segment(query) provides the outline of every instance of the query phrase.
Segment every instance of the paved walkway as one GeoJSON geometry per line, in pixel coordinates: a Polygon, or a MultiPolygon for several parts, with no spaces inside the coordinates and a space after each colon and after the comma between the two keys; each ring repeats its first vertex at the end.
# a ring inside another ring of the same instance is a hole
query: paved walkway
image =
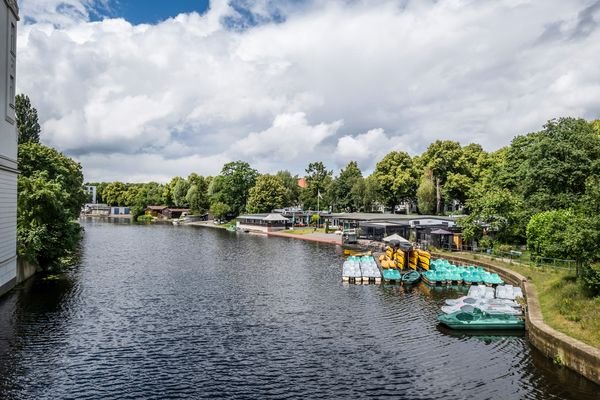
{"type": "Polygon", "coordinates": [[[270,236],[286,237],[296,239],[311,241],[315,242],[332,244],[341,245],[341,235],[331,234],[327,234],[318,232],[303,234],[295,234],[287,233],[283,231],[273,232],[266,233],[270,236]]]}

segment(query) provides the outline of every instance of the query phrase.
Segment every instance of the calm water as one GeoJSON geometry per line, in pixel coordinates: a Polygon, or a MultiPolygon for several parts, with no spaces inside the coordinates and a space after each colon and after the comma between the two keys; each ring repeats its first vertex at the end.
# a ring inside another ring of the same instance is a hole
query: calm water
{"type": "Polygon", "coordinates": [[[459,296],[458,292],[428,290],[422,285],[409,291],[397,286],[346,286],[340,282],[341,257],[333,246],[199,228],[162,226],[144,226],[87,222],[80,266],[56,280],[34,279],[0,300],[0,399],[112,398],[116,399],[213,398],[310,398],[519,399],[598,399],[599,388],[565,369],[555,367],[531,348],[524,337],[478,337],[452,334],[438,327],[435,318],[443,298],[459,296]]]}

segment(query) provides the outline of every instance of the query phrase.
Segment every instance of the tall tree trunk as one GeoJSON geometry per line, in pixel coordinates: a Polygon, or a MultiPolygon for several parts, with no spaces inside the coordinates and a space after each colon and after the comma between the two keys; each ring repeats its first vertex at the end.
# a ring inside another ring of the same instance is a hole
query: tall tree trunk
{"type": "Polygon", "coordinates": [[[436,179],[436,214],[439,215],[440,215],[441,209],[441,195],[440,184],[440,180],[437,176],[436,179]]]}

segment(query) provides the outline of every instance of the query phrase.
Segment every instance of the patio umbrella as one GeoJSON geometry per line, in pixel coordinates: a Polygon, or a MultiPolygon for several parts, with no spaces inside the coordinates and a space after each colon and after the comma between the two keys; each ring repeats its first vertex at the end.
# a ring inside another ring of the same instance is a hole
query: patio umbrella
{"type": "Polygon", "coordinates": [[[432,231],[431,230],[431,234],[438,235],[452,235],[453,233],[443,229],[437,229],[432,231]]]}
{"type": "Polygon", "coordinates": [[[401,236],[395,233],[393,234],[388,236],[384,238],[383,239],[384,242],[399,241],[397,242],[404,243],[410,243],[408,240],[401,236]]]}

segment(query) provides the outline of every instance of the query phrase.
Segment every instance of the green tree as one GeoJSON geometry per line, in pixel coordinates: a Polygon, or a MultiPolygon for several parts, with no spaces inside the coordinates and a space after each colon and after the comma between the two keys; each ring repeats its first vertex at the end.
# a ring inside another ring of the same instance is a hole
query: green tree
{"type": "Polygon", "coordinates": [[[39,171],[46,171],[50,180],[58,180],[65,191],[69,194],[69,198],[65,204],[74,219],[79,215],[82,205],[86,201],[87,197],[83,190],[83,177],[81,165],[65,155],[50,147],[35,143],[30,142],[18,146],[18,163],[21,176],[30,177],[39,171]]]}
{"type": "Polygon", "coordinates": [[[320,222],[320,215],[315,213],[311,215],[311,225],[312,223],[314,227],[317,228],[320,222]]]}
{"type": "Polygon", "coordinates": [[[454,141],[444,140],[437,140],[429,146],[427,150],[421,157],[421,163],[432,172],[433,180],[436,190],[436,213],[439,214],[442,212],[442,187],[445,183],[449,174],[458,170],[461,165],[460,161],[463,153],[460,143],[454,141]]]}
{"type": "Polygon", "coordinates": [[[29,97],[23,94],[18,94],[15,98],[15,110],[18,135],[18,144],[31,143],[39,143],[39,136],[41,129],[39,124],[37,111],[31,104],[29,97]]]}
{"type": "Polygon", "coordinates": [[[576,259],[577,271],[578,276],[584,263],[588,263],[597,256],[598,242],[598,232],[589,229],[587,216],[577,215],[571,210],[552,210],[535,214],[530,220],[527,226],[527,245],[533,255],[537,256],[561,259],[576,259]]]}
{"type": "Polygon", "coordinates": [[[190,185],[186,179],[180,177],[176,177],[176,182],[172,190],[172,194],[173,202],[176,207],[183,207],[188,205],[186,198],[188,192],[190,188],[190,185]]]}
{"type": "Polygon", "coordinates": [[[436,193],[435,188],[432,181],[432,175],[430,171],[426,171],[426,172],[421,179],[421,182],[418,188],[416,193],[418,209],[421,214],[432,214],[435,209],[436,205],[436,193]]]}
{"type": "Polygon", "coordinates": [[[127,193],[128,189],[127,185],[121,182],[112,182],[108,184],[103,193],[103,197],[107,204],[113,206],[125,206],[127,201],[127,193]]]}
{"type": "Polygon", "coordinates": [[[186,200],[190,207],[190,211],[194,214],[203,214],[207,211],[210,206],[207,189],[208,190],[206,182],[203,177],[199,176],[199,178],[192,181],[196,183],[191,185],[188,191],[186,196],[186,200]]]}
{"type": "Polygon", "coordinates": [[[175,177],[177,178],[172,178],[170,182],[164,185],[161,195],[161,200],[160,202],[155,204],[156,205],[162,204],[166,205],[170,207],[174,206],[173,193],[173,189],[177,181],[176,179],[180,177],[175,177]]]}
{"type": "Polygon", "coordinates": [[[522,222],[528,220],[521,198],[510,191],[506,189],[496,188],[487,188],[479,187],[484,193],[479,193],[472,199],[466,203],[470,211],[469,215],[459,220],[459,224],[463,229],[463,235],[466,241],[473,239],[480,239],[484,225],[489,233],[494,233],[499,242],[508,243],[520,243],[525,236],[525,226],[522,222]]]}
{"type": "Polygon", "coordinates": [[[353,212],[357,210],[355,199],[352,193],[352,189],[357,182],[362,181],[362,173],[356,161],[350,161],[344,170],[342,169],[339,176],[336,180],[335,190],[336,192],[337,206],[342,210],[353,212]]]}
{"type": "Polygon", "coordinates": [[[283,183],[286,190],[286,193],[284,201],[284,206],[295,206],[299,204],[300,196],[300,188],[298,184],[298,176],[293,176],[287,169],[282,171],[277,171],[276,175],[283,183]]]}
{"type": "Polygon", "coordinates": [[[307,188],[301,192],[301,200],[305,209],[327,208],[330,204],[325,197],[327,195],[327,191],[332,182],[332,177],[333,171],[327,169],[323,163],[324,162],[311,162],[305,170],[306,174],[305,178],[307,183],[307,188]]]}
{"type": "Polygon", "coordinates": [[[413,200],[415,196],[418,182],[412,158],[405,152],[395,151],[386,155],[377,165],[373,174],[378,181],[380,188],[381,198],[385,205],[393,210],[400,202],[413,200]]]}
{"type": "Polygon", "coordinates": [[[533,213],[549,210],[571,208],[585,191],[585,184],[587,177],[600,175],[600,137],[588,122],[582,119],[568,118],[548,121],[542,131],[514,138],[508,151],[506,165],[501,175],[501,184],[522,196],[528,209],[533,213]]]}
{"type": "Polygon", "coordinates": [[[18,153],[18,160],[21,173],[18,180],[17,235],[18,253],[39,264],[42,268],[49,269],[59,266],[61,257],[65,256],[74,251],[80,237],[80,228],[76,221],[86,197],[82,189],[83,175],[79,164],[55,150],[40,144],[30,142],[19,146],[18,153]]]}
{"type": "Polygon", "coordinates": [[[286,188],[284,184],[278,176],[268,175],[262,175],[257,178],[255,186],[250,189],[249,197],[247,207],[247,211],[251,213],[265,213],[270,212],[274,209],[283,207],[286,195],[286,188]]]}
{"type": "Polygon", "coordinates": [[[211,206],[210,211],[216,219],[222,220],[228,217],[226,216],[231,212],[231,208],[226,204],[221,202],[217,202],[213,204],[211,204],[211,206]]]}
{"type": "Polygon", "coordinates": [[[212,180],[210,189],[211,195],[211,204],[222,202],[230,207],[230,212],[238,216],[246,207],[250,189],[254,186],[259,173],[246,162],[242,161],[228,162],[224,165],[219,175],[212,180]]]}

